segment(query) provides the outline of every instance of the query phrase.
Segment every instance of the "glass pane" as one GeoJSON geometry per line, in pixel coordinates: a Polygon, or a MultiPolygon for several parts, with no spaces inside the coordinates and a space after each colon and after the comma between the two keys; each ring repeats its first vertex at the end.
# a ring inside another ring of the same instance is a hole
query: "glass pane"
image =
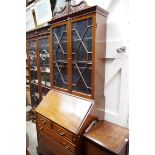
{"type": "Polygon", "coordinates": [[[76,59],[77,63],[79,61],[87,61],[87,53],[86,49],[82,43],[81,43],[79,48],[76,53],[76,59]]]}
{"type": "Polygon", "coordinates": [[[81,92],[88,94],[91,94],[91,89],[92,71],[92,18],[88,19],[86,19],[81,21],[75,22],[72,25],[72,90],[78,91],[81,92]]]}
{"type": "Polygon", "coordinates": [[[41,81],[41,85],[43,86],[50,87],[50,74],[46,72],[41,72],[41,77],[40,75],[41,81]]]}
{"type": "Polygon", "coordinates": [[[30,41],[28,45],[29,45],[28,48],[29,57],[30,63],[30,69],[36,69],[37,71],[36,58],[36,41],[30,41]]]}
{"type": "Polygon", "coordinates": [[[49,90],[49,89],[42,87],[42,97],[46,96],[49,90]]]}
{"type": "Polygon", "coordinates": [[[39,42],[39,50],[40,64],[40,70],[42,71],[46,71],[46,70],[50,71],[49,68],[50,70],[49,59],[49,43],[48,38],[42,38],[44,39],[40,39],[39,42]]]}
{"type": "Polygon", "coordinates": [[[82,38],[84,33],[85,33],[85,32],[87,28],[87,20],[83,20],[79,22],[76,22],[76,29],[80,37],[82,38]]]}
{"type": "Polygon", "coordinates": [[[83,41],[87,52],[90,53],[92,52],[92,39],[85,39],[85,37],[83,41]]]}
{"type": "Polygon", "coordinates": [[[39,54],[40,58],[40,76],[42,88],[42,97],[46,95],[49,90],[50,89],[45,88],[48,87],[50,88],[50,71],[49,56],[49,39],[47,38],[42,38],[44,39],[40,39],[39,42],[39,50],[40,56],[39,54]]]}
{"type": "Polygon", "coordinates": [[[30,69],[31,82],[36,83],[38,83],[37,76],[37,71],[31,70],[30,69]]]}
{"type": "Polygon", "coordinates": [[[58,87],[66,88],[67,86],[67,82],[65,81],[69,80],[67,78],[67,62],[66,64],[64,63],[57,63],[55,64],[54,65],[54,85],[58,87]]]}
{"type": "Polygon", "coordinates": [[[39,96],[38,89],[38,85],[32,84],[31,83],[32,93],[32,107],[36,107],[39,103],[39,96]]]}
{"type": "Polygon", "coordinates": [[[30,71],[31,85],[32,99],[31,97],[32,107],[36,107],[39,103],[39,98],[38,87],[37,72],[37,68],[36,53],[36,42],[35,40],[33,41],[29,41],[28,45],[28,49],[30,64],[30,71]]]}
{"type": "Polygon", "coordinates": [[[71,73],[73,73],[72,78],[73,88],[72,86],[73,90],[74,90],[89,94],[91,93],[91,88],[92,72],[92,66],[91,64],[87,64],[87,65],[83,63],[84,64],[73,64],[72,68],[73,72],[71,73]]]}
{"type": "Polygon", "coordinates": [[[67,72],[67,34],[66,25],[63,25],[52,29],[53,41],[52,39],[53,45],[53,60],[54,76],[54,86],[65,88],[67,88],[67,79],[68,81],[67,72]]]}

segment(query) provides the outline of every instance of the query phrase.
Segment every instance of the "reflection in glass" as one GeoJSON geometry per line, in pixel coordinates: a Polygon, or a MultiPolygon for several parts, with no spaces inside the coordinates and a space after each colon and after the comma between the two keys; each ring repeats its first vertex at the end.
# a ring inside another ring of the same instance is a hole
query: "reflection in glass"
{"type": "Polygon", "coordinates": [[[43,71],[47,71],[47,69],[50,73],[49,57],[49,45],[48,38],[42,38],[44,39],[40,39],[39,42],[39,49],[40,63],[40,70],[43,71]]]}
{"type": "Polygon", "coordinates": [[[48,89],[44,87],[42,87],[42,97],[46,96],[49,90],[50,89],[48,89]]]}
{"type": "Polygon", "coordinates": [[[37,83],[37,71],[31,70],[30,69],[31,82],[36,83],[37,83]]]}
{"type": "Polygon", "coordinates": [[[34,69],[37,70],[37,69],[36,65],[37,67],[36,62],[36,41],[31,41],[30,40],[28,49],[29,51],[29,55],[30,65],[30,69],[34,69]]]}
{"type": "Polygon", "coordinates": [[[32,107],[36,107],[39,103],[39,99],[38,86],[34,84],[31,84],[32,96],[32,107]]]}
{"type": "Polygon", "coordinates": [[[40,79],[41,77],[41,82],[42,86],[45,86],[50,87],[50,74],[46,72],[41,72],[41,76],[40,79]]]}
{"type": "Polygon", "coordinates": [[[32,101],[31,99],[32,104],[32,107],[36,107],[39,103],[39,99],[38,86],[37,73],[37,69],[36,54],[36,42],[35,40],[33,41],[29,41],[28,46],[29,59],[30,63],[30,71],[31,85],[31,89],[32,99],[31,97],[32,101]]]}

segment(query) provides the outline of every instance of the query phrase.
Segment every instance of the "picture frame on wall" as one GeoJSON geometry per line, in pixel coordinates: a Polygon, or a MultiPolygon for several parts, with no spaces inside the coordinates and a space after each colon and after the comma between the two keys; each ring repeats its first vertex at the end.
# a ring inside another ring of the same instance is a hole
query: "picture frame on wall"
{"type": "Polygon", "coordinates": [[[35,28],[34,18],[33,17],[32,10],[33,9],[29,8],[26,10],[26,31],[29,31],[35,28]]]}
{"type": "Polygon", "coordinates": [[[45,23],[51,20],[52,19],[52,15],[51,8],[50,0],[39,0],[39,1],[35,3],[34,9],[36,17],[37,25],[40,25],[45,23]]]}

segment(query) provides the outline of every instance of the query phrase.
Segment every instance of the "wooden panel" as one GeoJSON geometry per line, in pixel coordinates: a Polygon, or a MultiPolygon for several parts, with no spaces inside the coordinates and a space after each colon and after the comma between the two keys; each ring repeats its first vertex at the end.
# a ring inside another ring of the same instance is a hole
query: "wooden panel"
{"type": "Polygon", "coordinates": [[[103,148],[101,148],[98,146],[87,140],[84,140],[84,155],[113,155],[111,153],[106,150],[103,150],[103,148]]]}
{"type": "Polygon", "coordinates": [[[107,150],[104,148],[98,145],[93,143],[90,141],[86,139],[84,139],[84,155],[128,155],[127,146],[127,145],[124,146],[122,150],[121,150],[119,154],[113,152],[109,150],[107,150]]]}
{"type": "Polygon", "coordinates": [[[26,38],[28,39],[42,36],[47,35],[49,35],[49,26],[43,26],[45,27],[38,28],[30,31],[26,33],[26,38]]]}
{"type": "Polygon", "coordinates": [[[47,95],[41,102],[37,108],[36,107],[36,112],[37,112],[44,116],[63,127],[76,134],[87,113],[91,107],[93,103],[93,101],[91,100],[85,100],[81,98],[76,98],[78,97],[73,96],[63,93],[61,93],[55,90],[51,90],[47,95]]]}
{"type": "Polygon", "coordinates": [[[103,16],[99,14],[96,14],[96,36],[95,53],[94,57],[95,59],[95,66],[94,77],[95,75],[94,81],[95,85],[94,92],[94,99],[95,99],[104,95],[104,90],[105,74],[105,61],[102,59],[105,57],[106,53],[106,18],[103,16]]]}
{"type": "Polygon", "coordinates": [[[104,147],[104,150],[107,150],[114,153],[115,154],[120,154],[124,148],[128,141],[128,129],[124,128],[114,124],[107,121],[101,121],[98,125],[88,132],[89,133],[84,134],[84,137],[90,141],[91,141],[96,145],[97,145],[103,149],[104,147]]]}

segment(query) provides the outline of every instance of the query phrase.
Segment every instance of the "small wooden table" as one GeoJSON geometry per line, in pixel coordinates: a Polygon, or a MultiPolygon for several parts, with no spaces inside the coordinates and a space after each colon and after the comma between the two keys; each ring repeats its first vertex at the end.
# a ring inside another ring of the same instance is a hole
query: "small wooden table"
{"type": "Polygon", "coordinates": [[[84,134],[84,154],[87,155],[128,155],[128,142],[129,134],[128,129],[124,128],[107,121],[100,121],[96,126],[91,129],[91,130],[84,134]]]}

